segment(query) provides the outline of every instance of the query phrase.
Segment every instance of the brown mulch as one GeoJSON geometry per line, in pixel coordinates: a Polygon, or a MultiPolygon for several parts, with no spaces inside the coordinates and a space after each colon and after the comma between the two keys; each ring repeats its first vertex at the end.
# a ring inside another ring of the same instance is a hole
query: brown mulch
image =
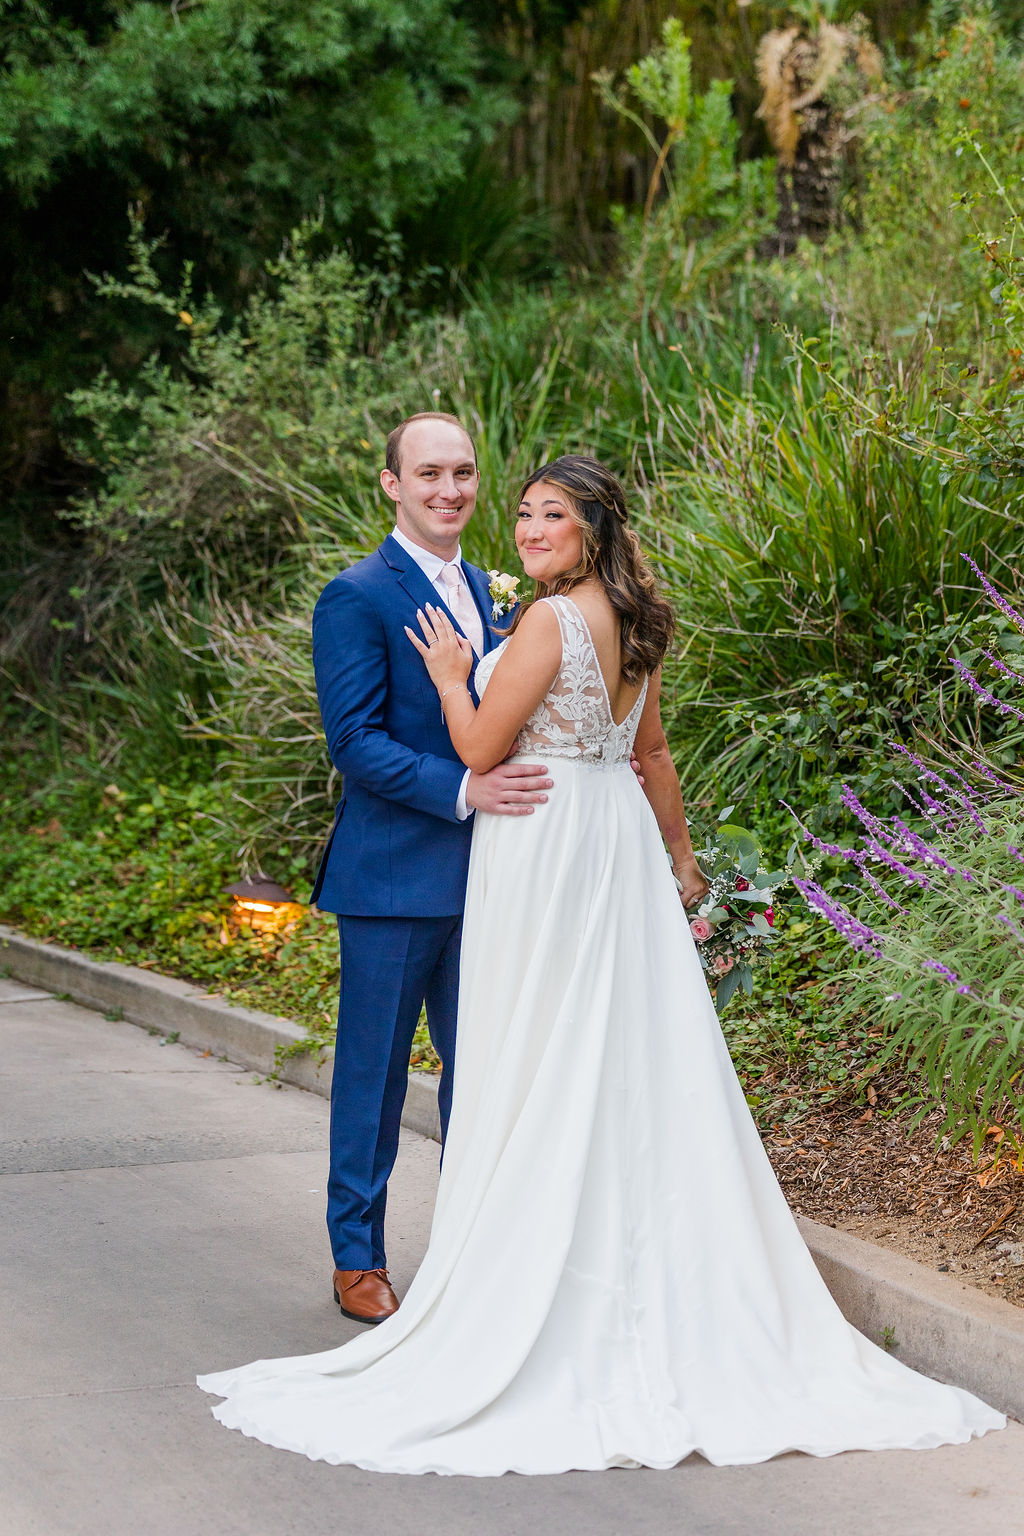
{"type": "Polygon", "coordinates": [[[969,1135],[954,1145],[936,1144],[942,1118],[936,1113],[907,1135],[911,1112],[885,1112],[885,1098],[872,1086],[867,1091],[874,1104],[836,1103],[811,1112],[795,1126],[775,1127],[763,1135],[776,1174],[795,1212],[895,1251],[1007,1301],[1024,1306],[1024,1176],[1014,1169],[1008,1156],[999,1157],[999,1131],[991,1132],[976,1162],[969,1135]]]}

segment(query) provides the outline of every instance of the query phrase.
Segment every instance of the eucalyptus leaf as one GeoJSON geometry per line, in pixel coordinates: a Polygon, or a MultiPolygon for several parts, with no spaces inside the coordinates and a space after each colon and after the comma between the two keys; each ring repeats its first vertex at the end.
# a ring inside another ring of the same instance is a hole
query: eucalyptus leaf
{"type": "Polygon", "coordinates": [[[739,968],[734,966],[725,976],[721,977],[717,983],[715,991],[715,1004],[717,1012],[721,1014],[740,984],[739,968]]]}
{"type": "Polygon", "coordinates": [[[749,831],[733,823],[726,823],[719,828],[718,839],[719,843],[738,853],[758,848],[756,841],[749,831]]]}
{"type": "Polygon", "coordinates": [[[759,865],[759,851],[755,843],[751,851],[741,853],[738,860],[740,870],[745,877],[749,878],[757,873],[759,865]]]}

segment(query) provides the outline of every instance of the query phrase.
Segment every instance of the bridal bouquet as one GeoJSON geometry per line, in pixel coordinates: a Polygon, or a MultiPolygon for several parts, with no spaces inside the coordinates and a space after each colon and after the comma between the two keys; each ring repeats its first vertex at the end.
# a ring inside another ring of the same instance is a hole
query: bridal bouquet
{"type": "Polygon", "coordinates": [[[759,953],[777,941],[773,903],[775,892],[789,880],[788,870],[766,873],[760,869],[760,852],[755,838],[742,827],[727,821],[734,808],[730,806],[720,814],[717,827],[708,834],[705,845],[694,852],[710,883],[710,891],[690,918],[690,928],[712,989],[719,1014],[739,987],[749,994],[753,991],[753,966],[759,953]]]}

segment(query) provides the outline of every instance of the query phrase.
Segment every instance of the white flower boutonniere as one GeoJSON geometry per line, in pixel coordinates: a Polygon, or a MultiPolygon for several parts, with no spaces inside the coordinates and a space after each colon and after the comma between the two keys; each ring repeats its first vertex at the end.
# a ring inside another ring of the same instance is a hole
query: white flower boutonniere
{"type": "Polygon", "coordinates": [[[492,602],[492,621],[498,620],[517,604],[520,578],[493,570],[488,573],[490,578],[489,592],[492,602]]]}

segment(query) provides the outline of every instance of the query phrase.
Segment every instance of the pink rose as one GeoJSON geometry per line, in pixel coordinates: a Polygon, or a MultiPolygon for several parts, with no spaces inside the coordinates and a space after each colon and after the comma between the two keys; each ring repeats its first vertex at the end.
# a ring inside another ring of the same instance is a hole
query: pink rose
{"type": "Polygon", "coordinates": [[[774,926],[774,913],[773,909],[769,907],[765,911],[764,916],[769,926],[774,926]]]}
{"type": "Polygon", "coordinates": [[[690,922],[690,931],[696,943],[702,943],[710,939],[714,930],[707,918],[699,917],[690,922]]]}
{"type": "Polygon", "coordinates": [[[712,961],[712,968],[717,975],[721,977],[728,973],[734,965],[734,961],[731,955],[720,954],[714,957],[712,961]]]}

